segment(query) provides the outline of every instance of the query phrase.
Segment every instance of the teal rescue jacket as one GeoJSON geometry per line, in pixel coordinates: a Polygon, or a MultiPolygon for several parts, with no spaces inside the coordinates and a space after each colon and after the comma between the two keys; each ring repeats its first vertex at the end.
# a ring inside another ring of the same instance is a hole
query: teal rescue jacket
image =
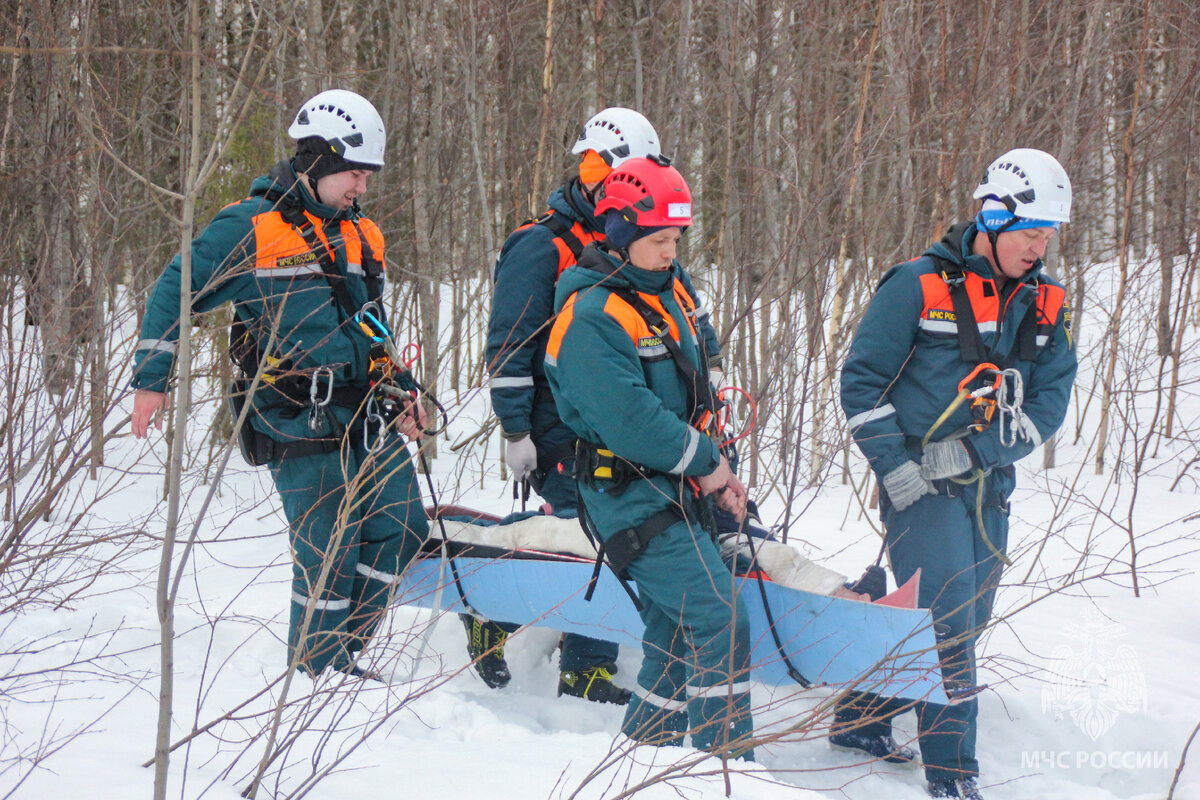
{"type": "Polygon", "coordinates": [[[564,272],[559,281],[556,298],[557,317],[546,348],[545,371],[562,419],[584,441],[605,447],[620,457],[654,471],[651,478],[636,478],[617,494],[600,479],[593,486],[581,481],[580,493],[598,533],[604,538],[645,521],[655,513],[679,502],[685,477],[711,474],[719,464],[719,451],[713,440],[688,423],[693,413],[687,387],[669,351],[634,308],[611,289],[623,287],[636,291],[668,321],[671,336],[694,368],[704,369],[702,334],[697,334],[696,308],[684,282],[686,275],[678,264],[660,272],[642,270],[624,263],[599,243],[585,249],[577,264],[564,272]]]}
{"type": "MultiPolygon", "coordinates": [[[[986,472],[1007,467],[1027,455],[1058,429],[1066,413],[1077,364],[1063,286],[1045,274],[1040,260],[1021,280],[1008,280],[998,288],[988,259],[971,253],[975,235],[980,235],[973,223],[956,225],[921,257],[894,267],[884,275],[857,329],[841,375],[841,399],[850,433],[880,478],[909,460],[921,461],[921,441],[957,396],[959,383],[980,363],[965,361],[958,337],[958,323],[946,278],[961,274],[985,351],[984,361],[1020,371],[1024,390],[1022,434],[1014,444],[1005,444],[995,422],[981,432],[970,433],[963,439],[975,465],[986,472]],[[1027,315],[1034,315],[1027,325],[1033,353],[1021,346],[1021,327],[1027,315]]],[[[964,403],[935,430],[931,442],[962,434],[972,421],[968,403],[964,403]]]]}
{"type": "MultiPolygon", "coordinates": [[[[370,341],[360,333],[335,297],[317,256],[279,209],[288,202],[296,202],[328,253],[356,308],[367,301],[365,261],[378,273],[384,260],[384,238],[376,225],[361,214],[357,206],[341,211],[317,202],[297,176],[289,161],[283,161],[252,183],[249,197],[224,207],[191,243],[192,312],[209,311],[229,300],[270,366],[303,376],[322,366],[333,370],[335,386],[367,387],[370,341]],[[269,352],[265,351],[273,332],[275,338],[269,352]]],[[[176,256],[161,274],[150,293],[134,358],[133,388],[164,392],[170,388],[178,346],[182,256],[176,256]]],[[[266,384],[254,397],[258,408],[278,406],[279,400],[266,384]]]]}
{"type": "MultiPolygon", "coordinates": [[[[554,410],[547,385],[543,361],[554,312],[556,286],[560,275],[577,260],[571,246],[546,223],[552,214],[581,247],[603,239],[603,220],[594,217],[594,207],[583,190],[577,177],[555,190],[548,198],[548,214],[539,222],[529,222],[516,229],[504,243],[494,269],[494,284],[485,355],[492,407],[506,434],[515,435],[534,430],[535,406],[545,406],[539,413],[552,417],[554,410]]],[[[720,344],[706,310],[698,305],[697,318],[708,357],[715,365],[720,356],[720,344]]],[[[681,270],[680,276],[694,301],[697,296],[686,273],[681,270]]],[[[553,423],[542,421],[542,427],[549,428],[553,423]]]]}

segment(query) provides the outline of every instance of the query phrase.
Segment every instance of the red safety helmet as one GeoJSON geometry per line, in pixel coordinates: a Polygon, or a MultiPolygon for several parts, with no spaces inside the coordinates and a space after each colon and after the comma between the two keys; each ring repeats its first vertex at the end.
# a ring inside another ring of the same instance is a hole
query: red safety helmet
{"type": "Polygon", "coordinates": [[[692,197],[687,184],[679,172],[665,158],[631,158],[613,170],[604,181],[594,213],[598,218],[610,210],[619,210],[626,221],[639,227],[688,227],[692,222],[692,197]]]}

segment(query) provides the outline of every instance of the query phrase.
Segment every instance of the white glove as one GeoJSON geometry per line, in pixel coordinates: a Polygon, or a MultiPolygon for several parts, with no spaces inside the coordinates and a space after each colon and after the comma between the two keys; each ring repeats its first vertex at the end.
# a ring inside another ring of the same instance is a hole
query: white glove
{"type": "Polygon", "coordinates": [[[505,456],[506,462],[513,475],[513,480],[520,481],[527,478],[537,469],[537,453],[536,448],[529,434],[515,440],[506,440],[505,456]]]}
{"type": "Polygon", "coordinates": [[[908,461],[883,476],[881,482],[893,507],[898,511],[903,511],[922,497],[928,494],[936,494],[935,488],[922,474],[922,469],[914,462],[908,461]]]}
{"type": "Polygon", "coordinates": [[[972,460],[965,444],[960,440],[952,440],[929,443],[924,450],[920,469],[923,477],[930,481],[956,476],[971,470],[973,466],[972,460]]]}

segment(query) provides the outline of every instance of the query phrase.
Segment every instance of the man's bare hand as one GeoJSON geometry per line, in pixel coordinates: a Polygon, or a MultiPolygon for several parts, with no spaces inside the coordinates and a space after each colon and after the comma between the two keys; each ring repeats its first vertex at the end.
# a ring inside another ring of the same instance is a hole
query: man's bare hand
{"type": "Polygon", "coordinates": [[[714,499],[719,507],[729,512],[740,522],[745,518],[748,499],[746,489],[739,479],[732,472],[723,454],[716,469],[712,473],[696,478],[700,491],[705,495],[715,495],[714,499]]]}
{"type": "Polygon", "coordinates": [[[397,418],[396,423],[397,430],[411,441],[418,441],[422,436],[422,432],[427,426],[427,414],[422,404],[417,399],[412,399],[408,403],[404,412],[397,418]]]}
{"type": "Polygon", "coordinates": [[[146,438],[151,424],[161,431],[163,427],[163,419],[168,406],[169,394],[146,390],[136,390],[134,397],[134,407],[131,418],[131,427],[135,438],[142,439],[146,438]]]}
{"type": "Polygon", "coordinates": [[[832,594],[833,597],[863,602],[872,602],[870,595],[865,593],[857,593],[844,586],[839,586],[832,594]]]}

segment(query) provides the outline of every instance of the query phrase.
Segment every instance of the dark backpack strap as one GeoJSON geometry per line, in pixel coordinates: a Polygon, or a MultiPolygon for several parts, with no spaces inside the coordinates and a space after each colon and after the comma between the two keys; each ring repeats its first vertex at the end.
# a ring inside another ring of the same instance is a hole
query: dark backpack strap
{"type": "Polygon", "coordinates": [[[374,301],[379,303],[381,313],[384,307],[381,302],[384,265],[375,255],[373,248],[365,237],[359,224],[358,220],[351,220],[361,244],[361,258],[368,301],[374,301]]]}
{"type": "Polygon", "coordinates": [[[978,328],[978,324],[965,285],[967,279],[961,267],[946,260],[934,256],[934,261],[941,270],[940,275],[947,285],[955,314],[957,335],[962,361],[971,364],[978,364],[986,359],[986,351],[978,328]]]}
{"type": "Polygon", "coordinates": [[[985,352],[977,321],[965,287],[965,278],[960,276],[956,283],[947,281],[955,313],[957,334],[962,360],[973,365],[985,361],[985,352]]]}
{"type": "Polygon", "coordinates": [[[671,505],[665,509],[658,511],[636,526],[617,532],[604,542],[604,555],[613,571],[620,577],[627,579],[626,570],[646,549],[651,541],[671,526],[686,518],[679,506],[671,505]]]}
{"type": "Polygon", "coordinates": [[[229,332],[228,351],[232,363],[240,369],[244,374],[252,376],[257,373],[260,359],[260,355],[258,345],[245,322],[235,308],[229,332]]]}
{"type": "Polygon", "coordinates": [[[1022,361],[1034,362],[1038,357],[1037,338],[1038,321],[1040,316],[1039,305],[1040,298],[1036,298],[1027,310],[1018,327],[1017,344],[1018,358],[1022,361]]]}
{"type": "Polygon", "coordinates": [[[1018,358],[1022,361],[1037,361],[1037,316],[1036,309],[1031,307],[1022,320],[1018,328],[1017,341],[1018,358]]]}
{"type": "Polygon", "coordinates": [[[688,392],[688,397],[692,412],[692,422],[704,411],[715,413],[717,407],[709,385],[707,356],[697,340],[697,349],[701,363],[701,369],[697,369],[682,352],[678,343],[670,335],[669,325],[662,315],[633,290],[622,287],[610,290],[626,302],[643,317],[652,332],[657,333],[673,359],[677,370],[683,379],[688,392]]]}
{"type": "MultiPolygon", "coordinates": [[[[597,550],[597,555],[593,571],[588,583],[588,587],[585,593],[585,602],[590,602],[594,592],[600,572],[606,560],[606,553],[605,544],[595,529],[582,498],[577,483],[576,488],[576,497],[580,524],[582,529],[589,541],[597,550]]],[[[617,580],[639,613],[643,610],[642,604],[626,578],[618,574],[617,580]]]]}
{"type": "Polygon", "coordinates": [[[541,224],[547,227],[554,235],[565,243],[577,262],[585,246],[567,224],[554,212],[551,212],[536,220],[535,224],[541,224]]]}

